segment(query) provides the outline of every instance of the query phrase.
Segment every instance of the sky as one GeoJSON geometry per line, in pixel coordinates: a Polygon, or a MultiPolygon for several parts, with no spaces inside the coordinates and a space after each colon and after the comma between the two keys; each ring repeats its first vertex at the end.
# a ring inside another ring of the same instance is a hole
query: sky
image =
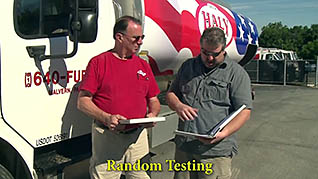
{"type": "Polygon", "coordinates": [[[318,24],[318,0],[223,0],[228,3],[229,3],[233,11],[251,19],[257,26],[259,32],[261,32],[261,28],[267,25],[272,22],[282,22],[283,25],[287,25],[288,27],[292,27],[297,25],[306,26],[310,27],[313,24],[318,24]]]}

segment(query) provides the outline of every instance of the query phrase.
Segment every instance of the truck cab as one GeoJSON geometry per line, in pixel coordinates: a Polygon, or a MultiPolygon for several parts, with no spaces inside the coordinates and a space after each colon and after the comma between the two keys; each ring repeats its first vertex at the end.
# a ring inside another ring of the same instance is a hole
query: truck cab
{"type": "Polygon", "coordinates": [[[85,70],[89,60],[94,56],[113,47],[112,31],[113,25],[118,17],[125,14],[133,15],[138,18],[144,18],[142,1],[130,1],[124,4],[124,1],[72,0],[9,0],[2,3],[1,13],[3,26],[0,31],[0,59],[1,109],[0,132],[0,173],[4,173],[9,178],[48,178],[61,176],[65,167],[89,157],[91,148],[90,136],[91,124],[91,119],[76,109],[76,104],[78,92],[77,87],[85,74],[85,70]]]}
{"type": "Polygon", "coordinates": [[[265,52],[261,54],[256,54],[254,58],[254,60],[282,60],[282,58],[277,54],[275,53],[265,52]]]}
{"type": "Polygon", "coordinates": [[[256,60],[297,60],[299,59],[296,53],[296,52],[289,50],[284,50],[276,48],[269,48],[259,47],[254,58],[256,60]]]}

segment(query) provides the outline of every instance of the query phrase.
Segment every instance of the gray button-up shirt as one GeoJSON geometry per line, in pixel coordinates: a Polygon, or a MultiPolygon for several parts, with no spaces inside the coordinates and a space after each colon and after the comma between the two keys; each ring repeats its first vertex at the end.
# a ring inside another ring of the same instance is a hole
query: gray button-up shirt
{"type": "MultiPolygon", "coordinates": [[[[200,55],[198,57],[189,59],[185,62],[183,64],[179,70],[175,80],[171,85],[170,91],[174,92],[181,101],[181,102],[198,109],[198,117],[191,121],[185,121],[179,120],[178,130],[202,134],[206,134],[219,122],[227,116],[233,111],[236,110],[244,104],[249,108],[252,109],[251,85],[249,76],[243,68],[236,62],[226,57],[223,63],[217,67],[206,73],[204,64],[202,63],[200,55]]],[[[234,134],[214,144],[204,144],[196,139],[182,136],[176,136],[175,141],[178,148],[189,153],[211,156],[229,156],[237,153],[237,147],[235,134],[234,134]]]]}

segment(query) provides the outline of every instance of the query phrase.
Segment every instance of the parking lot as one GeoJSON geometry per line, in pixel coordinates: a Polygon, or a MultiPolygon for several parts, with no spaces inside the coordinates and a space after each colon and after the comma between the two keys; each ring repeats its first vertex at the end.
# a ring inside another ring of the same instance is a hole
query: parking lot
{"type": "MultiPolygon", "coordinates": [[[[293,179],[311,179],[318,178],[318,157],[318,145],[317,141],[318,133],[318,115],[317,111],[318,107],[318,89],[306,87],[298,86],[266,85],[254,85],[256,96],[254,102],[254,106],[251,118],[238,133],[239,153],[233,160],[232,179],[280,179],[284,178],[293,179]]],[[[156,154],[152,159],[152,162],[160,162],[165,166],[164,161],[168,159],[173,159],[174,155],[174,143],[170,141],[151,150],[156,154]]],[[[88,178],[88,162],[87,160],[79,164],[67,168],[65,174],[65,178],[88,178]]],[[[166,167],[161,172],[153,172],[151,175],[153,179],[167,179],[172,178],[173,173],[168,171],[166,167]]]]}

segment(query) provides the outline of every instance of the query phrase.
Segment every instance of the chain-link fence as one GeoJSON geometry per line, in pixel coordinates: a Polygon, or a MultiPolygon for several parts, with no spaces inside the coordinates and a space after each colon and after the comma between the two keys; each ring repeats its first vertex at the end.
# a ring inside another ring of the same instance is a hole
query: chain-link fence
{"type": "Polygon", "coordinates": [[[280,61],[274,60],[252,60],[251,62],[244,66],[245,69],[248,73],[253,83],[262,83],[281,84],[285,85],[287,84],[308,85],[317,87],[318,73],[317,71],[318,57],[317,60],[284,60],[280,61]]]}

